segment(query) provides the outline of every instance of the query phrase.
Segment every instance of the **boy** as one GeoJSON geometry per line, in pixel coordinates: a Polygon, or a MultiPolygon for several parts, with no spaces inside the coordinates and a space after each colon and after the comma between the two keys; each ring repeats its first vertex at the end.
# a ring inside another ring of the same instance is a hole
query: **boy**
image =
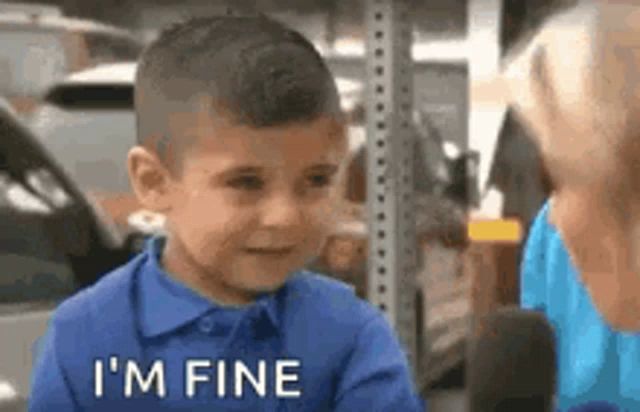
{"type": "Polygon", "coordinates": [[[63,303],[55,313],[34,371],[30,411],[168,410],[307,411],[417,411],[423,409],[414,393],[405,355],[385,319],[344,285],[299,269],[320,250],[332,218],[336,189],[347,147],[337,89],[329,70],[311,44],[300,35],[265,17],[225,17],[193,19],[165,31],[144,53],[138,68],[135,94],[139,144],[128,155],[129,176],[139,201],[148,209],[166,215],[168,236],[151,240],[146,250],[126,265],[105,276],[97,284],[63,303]]]}
{"type": "Polygon", "coordinates": [[[607,403],[625,412],[640,410],[640,336],[640,269],[637,258],[638,200],[638,115],[637,84],[640,68],[637,51],[640,45],[640,34],[637,29],[640,16],[637,4],[625,0],[617,2],[596,1],[588,8],[575,8],[550,22],[512,63],[509,73],[527,75],[513,77],[514,99],[523,118],[535,133],[554,185],[553,194],[533,223],[525,249],[521,272],[521,304],[523,308],[542,311],[549,319],[557,334],[558,364],[558,408],[562,411],[595,408],[607,403]]]}

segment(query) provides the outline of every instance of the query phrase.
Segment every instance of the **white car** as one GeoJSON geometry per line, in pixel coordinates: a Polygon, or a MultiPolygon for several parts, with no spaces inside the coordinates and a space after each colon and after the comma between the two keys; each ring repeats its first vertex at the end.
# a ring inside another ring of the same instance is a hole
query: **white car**
{"type": "Polygon", "coordinates": [[[0,8],[0,93],[12,104],[21,115],[28,116],[37,106],[39,96],[52,84],[70,73],[103,63],[136,59],[143,48],[143,43],[127,30],[89,20],[66,17],[55,8],[1,2],[0,8]]]}
{"type": "Polygon", "coordinates": [[[126,160],[128,151],[135,143],[135,117],[133,107],[133,85],[136,63],[117,63],[102,65],[72,74],[52,86],[45,94],[42,105],[34,112],[29,124],[45,146],[85,193],[97,201],[121,228],[126,232],[128,216],[138,208],[131,190],[127,173],[126,160]]]}

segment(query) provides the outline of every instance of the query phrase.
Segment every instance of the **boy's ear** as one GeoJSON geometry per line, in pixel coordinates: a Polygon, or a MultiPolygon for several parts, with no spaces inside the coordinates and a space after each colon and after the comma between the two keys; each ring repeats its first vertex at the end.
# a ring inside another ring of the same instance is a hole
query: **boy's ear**
{"type": "Polygon", "coordinates": [[[169,172],[156,153],[143,146],[135,146],[129,151],[128,155],[127,164],[129,176],[132,187],[139,201],[143,207],[157,213],[163,213],[168,211],[171,207],[171,199],[170,195],[171,181],[171,177],[169,172]]]}

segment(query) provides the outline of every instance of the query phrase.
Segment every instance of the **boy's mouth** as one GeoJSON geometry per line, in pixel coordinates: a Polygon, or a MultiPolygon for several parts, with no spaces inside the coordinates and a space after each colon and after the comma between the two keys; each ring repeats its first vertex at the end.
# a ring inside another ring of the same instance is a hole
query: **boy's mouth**
{"type": "Polygon", "coordinates": [[[287,247],[269,248],[246,248],[245,251],[249,253],[258,255],[275,257],[288,255],[295,249],[292,245],[287,247]]]}

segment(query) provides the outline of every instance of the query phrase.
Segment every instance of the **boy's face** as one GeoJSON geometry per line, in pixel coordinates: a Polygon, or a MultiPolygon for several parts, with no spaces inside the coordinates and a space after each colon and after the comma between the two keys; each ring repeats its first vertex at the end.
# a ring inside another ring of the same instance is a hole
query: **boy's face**
{"type": "Polygon", "coordinates": [[[291,272],[300,268],[318,253],[324,242],[335,211],[338,182],[346,152],[346,140],[341,125],[326,117],[307,123],[258,129],[231,123],[222,119],[213,120],[210,116],[200,115],[182,129],[183,137],[194,137],[193,142],[182,154],[180,173],[172,177],[167,191],[168,205],[166,213],[171,242],[175,243],[204,273],[231,288],[249,293],[273,291],[281,286],[291,272]]]}

